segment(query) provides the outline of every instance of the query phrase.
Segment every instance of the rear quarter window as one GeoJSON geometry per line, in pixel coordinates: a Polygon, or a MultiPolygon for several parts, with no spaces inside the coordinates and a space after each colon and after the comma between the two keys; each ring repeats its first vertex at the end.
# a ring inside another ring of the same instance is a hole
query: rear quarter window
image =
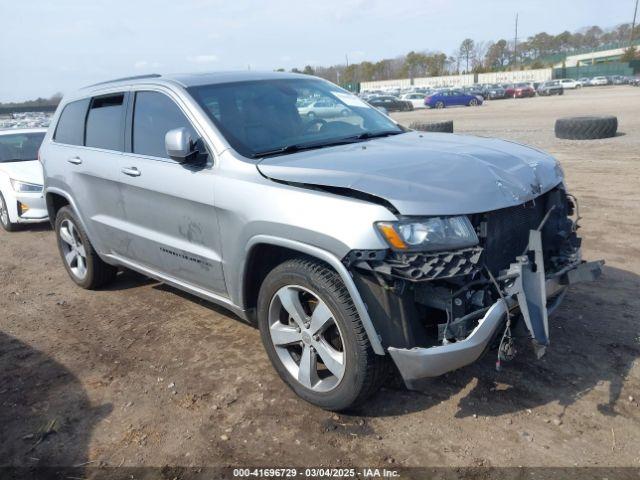
{"type": "Polygon", "coordinates": [[[83,145],[84,141],[84,126],[87,110],[89,103],[89,98],[68,103],[63,110],[58,121],[54,135],[54,141],[65,144],[76,145],[83,145]]]}

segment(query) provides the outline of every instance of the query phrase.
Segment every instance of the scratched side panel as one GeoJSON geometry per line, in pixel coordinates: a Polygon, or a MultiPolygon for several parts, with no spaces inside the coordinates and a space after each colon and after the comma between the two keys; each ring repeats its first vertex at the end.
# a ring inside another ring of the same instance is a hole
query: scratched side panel
{"type": "Polygon", "coordinates": [[[214,186],[210,167],[200,168],[185,166],[169,161],[163,161],[125,154],[128,166],[138,168],[142,174],[138,177],[129,177],[124,174],[119,187],[124,203],[126,224],[117,229],[128,233],[119,239],[115,251],[121,256],[191,284],[219,294],[227,295],[222,268],[220,238],[214,203],[214,186]]]}

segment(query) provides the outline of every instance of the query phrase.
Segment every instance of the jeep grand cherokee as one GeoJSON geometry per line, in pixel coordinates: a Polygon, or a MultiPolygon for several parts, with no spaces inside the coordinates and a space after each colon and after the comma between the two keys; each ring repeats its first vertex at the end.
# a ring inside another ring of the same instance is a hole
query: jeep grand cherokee
{"type": "Polygon", "coordinates": [[[567,191],[559,163],[548,154],[513,142],[459,135],[409,131],[350,93],[326,81],[309,76],[280,73],[237,72],[170,76],[153,75],[115,80],[84,88],[62,100],[41,149],[48,213],[54,223],[61,257],[72,280],[83,288],[96,289],[115,279],[119,267],[129,268],[226,307],[244,319],[258,323],[265,349],[278,374],[299,396],[323,408],[341,410],[361,402],[382,384],[392,361],[410,389],[424,379],[466,366],[494,345],[500,360],[513,356],[513,329],[524,328],[539,356],[549,344],[548,314],[556,308],[571,283],[597,277],[602,263],[581,260],[576,201],[567,191]],[[309,104],[337,104],[336,115],[309,115],[309,104]]]}

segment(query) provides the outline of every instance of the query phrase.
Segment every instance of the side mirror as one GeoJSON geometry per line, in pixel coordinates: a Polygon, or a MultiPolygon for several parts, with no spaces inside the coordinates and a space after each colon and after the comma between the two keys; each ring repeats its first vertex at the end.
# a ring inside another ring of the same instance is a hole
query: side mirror
{"type": "Polygon", "coordinates": [[[188,130],[183,127],[169,130],[165,136],[165,147],[169,157],[181,163],[185,163],[189,161],[191,157],[195,157],[195,142],[188,130]]]}

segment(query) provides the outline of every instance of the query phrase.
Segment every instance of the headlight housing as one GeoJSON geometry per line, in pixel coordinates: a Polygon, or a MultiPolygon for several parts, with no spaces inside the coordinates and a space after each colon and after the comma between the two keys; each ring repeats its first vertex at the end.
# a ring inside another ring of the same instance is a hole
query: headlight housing
{"type": "Polygon", "coordinates": [[[12,179],[10,180],[12,187],[15,192],[24,193],[37,193],[42,192],[43,186],[41,185],[23,182],[16,180],[12,179]]]}
{"type": "Polygon", "coordinates": [[[454,216],[450,217],[434,217],[419,219],[406,219],[395,222],[377,222],[376,227],[391,247],[396,250],[407,251],[432,251],[458,249],[477,245],[479,241],[475,231],[467,216],[454,216]]]}

